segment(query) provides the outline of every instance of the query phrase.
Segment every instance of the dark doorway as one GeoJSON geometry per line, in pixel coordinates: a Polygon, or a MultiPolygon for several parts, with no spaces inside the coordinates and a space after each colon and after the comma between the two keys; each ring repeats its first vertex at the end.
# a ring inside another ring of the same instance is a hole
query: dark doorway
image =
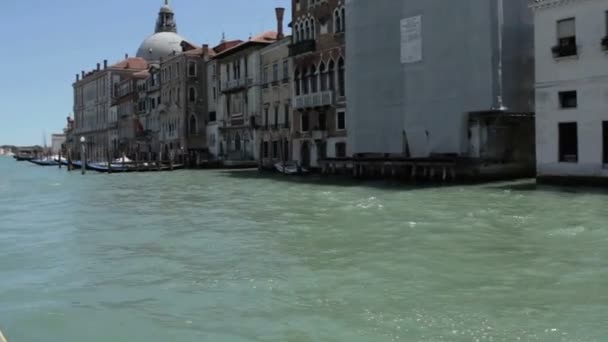
{"type": "Polygon", "coordinates": [[[577,123],[575,122],[568,123],[559,123],[559,162],[578,163],[578,146],[577,123]]]}
{"type": "Polygon", "coordinates": [[[301,162],[302,166],[306,167],[310,167],[310,146],[309,142],[303,142],[301,146],[301,162]]]}

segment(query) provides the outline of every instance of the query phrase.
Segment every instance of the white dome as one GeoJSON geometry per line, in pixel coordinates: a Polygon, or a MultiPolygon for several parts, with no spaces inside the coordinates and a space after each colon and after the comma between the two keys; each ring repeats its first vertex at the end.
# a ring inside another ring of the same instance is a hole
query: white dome
{"type": "Polygon", "coordinates": [[[181,43],[186,40],[176,33],[170,32],[158,32],[147,38],[140,46],[137,53],[137,57],[145,58],[149,62],[156,61],[174,54],[174,52],[178,54],[182,52],[182,48],[181,43]]]}

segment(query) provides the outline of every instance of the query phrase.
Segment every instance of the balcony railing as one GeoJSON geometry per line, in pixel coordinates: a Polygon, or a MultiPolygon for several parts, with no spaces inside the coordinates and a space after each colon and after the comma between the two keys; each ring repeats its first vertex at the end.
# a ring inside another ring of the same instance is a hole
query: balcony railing
{"type": "Polygon", "coordinates": [[[240,89],[246,87],[246,80],[244,79],[235,79],[237,80],[232,80],[225,82],[222,83],[221,91],[230,91],[240,89]]]}
{"type": "Polygon", "coordinates": [[[313,52],[316,48],[316,44],[315,40],[310,39],[312,40],[305,40],[297,42],[289,46],[290,54],[290,56],[295,56],[309,52],[313,52]]]}
{"type": "Polygon", "coordinates": [[[296,96],[294,108],[297,109],[310,108],[327,106],[331,106],[333,103],[333,91],[325,91],[311,94],[296,96]]]}

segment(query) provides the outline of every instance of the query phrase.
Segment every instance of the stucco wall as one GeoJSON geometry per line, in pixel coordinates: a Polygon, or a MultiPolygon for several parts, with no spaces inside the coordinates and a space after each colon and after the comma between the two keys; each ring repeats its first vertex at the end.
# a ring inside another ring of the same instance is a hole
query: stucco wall
{"type": "Polygon", "coordinates": [[[579,176],[608,177],[608,171],[603,165],[602,121],[608,121],[608,56],[601,46],[601,40],[606,34],[605,12],[608,8],[608,2],[604,0],[592,0],[588,1],[575,1],[564,5],[534,10],[536,50],[536,119],[537,171],[539,176],[579,176]],[[557,20],[576,17],[576,33],[578,56],[572,58],[554,59],[550,49],[557,44],[557,20]],[[562,122],[576,122],[578,126],[578,163],[559,163],[559,142],[558,125],[562,122]],[[559,102],[559,91],[577,91],[578,107],[573,109],[561,109],[559,102]]]}
{"type": "MultiPolygon", "coordinates": [[[[406,136],[413,156],[426,156],[431,153],[450,153],[465,154],[468,148],[467,112],[486,110],[494,107],[499,89],[497,72],[498,62],[498,0],[465,0],[449,2],[438,0],[382,0],[368,1],[354,0],[347,3],[347,95],[349,99],[349,117],[348,124],[350,153],[382,152],[387,153],[403,153],[406,136]],[[418,15],[422,15],[422,61],[403,65],[400,58],[401,44],[400,20],[418,15]]],[[[532,81],[522,76],[532,74],[532,37],[531,17],[526,0],[504,1],[503,99],[507,108],[532,111],[532,81]],[[522,95],[523,82],[528,82],[526,95],[522,95]]]]}

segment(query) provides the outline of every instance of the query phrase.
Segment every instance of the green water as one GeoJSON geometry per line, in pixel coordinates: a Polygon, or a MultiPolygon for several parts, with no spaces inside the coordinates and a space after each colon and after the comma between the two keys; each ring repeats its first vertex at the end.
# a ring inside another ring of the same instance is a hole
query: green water
{"type": "Polygon", "coordinates": [[[608,194],[597,191],[534,187],[518,183],[426,188],[411,188],[381,183],[343,184],[279,177],[266,179],[253,172],[192,171],[124,175],[80,174],[0,158],[0,328],[11,342],[271,341],[608,341],[608,194]]]}

